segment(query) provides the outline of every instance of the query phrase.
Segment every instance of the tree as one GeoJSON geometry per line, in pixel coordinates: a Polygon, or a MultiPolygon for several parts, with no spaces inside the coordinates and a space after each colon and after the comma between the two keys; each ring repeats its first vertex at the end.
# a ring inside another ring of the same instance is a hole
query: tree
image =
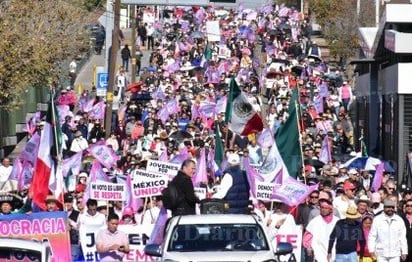
{"type": "Polygon", "coordinates": [[[329,45],[330,55],[334,57],[346,59],[355,55],[359,47],[358,38],[358,29],[362,26],[373,26],[374,13],[370,10],[375,10],[374,8],[373,1],[358,0],[361,5],[359,14],[357,11],[357,0],[347,0],[343,1],[339,0],[310,0],[310,10],[313,17],[315,17],[317,23],[322,26],[323,36],[329,45]]]}
{"type": "Polygon", "coordinates": [[[84,7],[80,0],[44,0],[40,1],[24,0],[6,0],[0,2],[0,47],[0,108],[8,110],[15,108],[24,102],[24,93],[29,86],[41,88],[59,81],[64,73],[62,63],[66,60],[76,57],[88,48],[90,36],[85,26],[89,18],[89,14],[84,7]]]}

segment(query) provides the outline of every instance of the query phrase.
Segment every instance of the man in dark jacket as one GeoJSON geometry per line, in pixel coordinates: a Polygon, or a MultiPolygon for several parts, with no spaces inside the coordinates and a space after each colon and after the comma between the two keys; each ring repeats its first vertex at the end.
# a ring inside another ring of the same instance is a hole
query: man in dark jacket
{"type": "Polygon", "coordinates": [[[404,261],[411,262],[412,260],[412,199],[408,199],[410,200],[405,201],[404,208],[404,214],[401,216],[404,221],[406,228],[406,234],[408,246],[408,256],[406,260],[404,261]]]}
{"type": "Polygon", "coordinates": [[[123,49],[121,51],[121,55],[123,68],[124,68],[127,73],[128,71],[129,60],[131,57],[131,52],[128,46],[129,45],[125,45],[123,49]]]}
{"type": "Polygon", "coordinates": [[[179,203],[176,209],[172,210],[172,216],[185,215],[189,215],[196,214],[195,207],[196,203],[200,202],[196,196],[194,192],[194,187],[192,183],[192,178],[195,173],[196,164],[192,159],[188,159],[183,162],[182,166],[177,175],[173,178],[172,182],[176,187],[178,191],[179,198],[179,203]]]}
{"type": "Polygon", "coordinates": [[[229,207],[228,209],[228,213],[235,214],[250,214],[248,207],[249,201],[249,191],[250,187],[247,179],[247,175],[245,171],[241,170],[240,165],[240,159],[239,154],[233,153],[228,156],[228,160],[229,168],[225,171],[224,176],[221,182],[218,190],[213,196],[213,198],[224,199],[227,203],[229,207]]]}

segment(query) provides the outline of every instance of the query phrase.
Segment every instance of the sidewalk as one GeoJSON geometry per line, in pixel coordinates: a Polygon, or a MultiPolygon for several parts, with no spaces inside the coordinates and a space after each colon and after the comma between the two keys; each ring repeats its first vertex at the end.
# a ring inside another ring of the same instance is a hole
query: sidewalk
{"type": "MultiPolygon", "coordinates": [[[[105,66],[105,61],[107,60],[106,55],[106,51],[104,48],[101,55],[92,54],[90,58],[81,69],[77,76],[75,83],[75,90],[77,93],[80,84],[83,90],[91,90],[94,82],[94,68],[97,66],[105,66]]],[[[149,62],[150,52],[142,49],[143,53],[142,68],[148,66],[149,62]]],[[[123,29],[123,33],[125,37],[124,43],[131,43],[131,29],[129,28],[127,29],[123,29]]],[[[120,53],[122,46],[120,46],[118,52],[116,63],[116,68],[122,65],[122,61],[120,53]]],[[[131,71],[128,72],[129,82],[131,79],[131,71]]],[[[131,60],[129,60],[129,68],[131,68],[131,60]]],[[[129,46],[130,50],[131,50],[130,44],[129,46]]]]}

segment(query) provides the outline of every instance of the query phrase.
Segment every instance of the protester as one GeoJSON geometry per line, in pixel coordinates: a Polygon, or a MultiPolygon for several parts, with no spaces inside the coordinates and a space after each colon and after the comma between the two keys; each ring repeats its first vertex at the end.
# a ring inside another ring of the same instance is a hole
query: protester
{"type": "Polygon", "coordinates": [[[400,257],[403,261],[407,258],[408,252],[408,245],[406,235],[406,228],[402,218],[398,216],[395,212],[396,203],[389,199],[385,199],[383,203],[384,207],[384,212],[374,218],[368,239],[368,247],[372,257],[376,257],[378,261],[399,261],[400,257]]]}
{"type": "Polygon", "coordinates": [[[319,262],[325,262],[331,260],[333,261],[335,257],[335,252],[333,249],[329,257],[329,251],[328,253],[329,238],[331,233],[335,225],[339,218],[333,215],[333,206],[330,200],[323,199],[319,201],[320,209],[320,215],[315,217],[311,220],[310,220],[303,237],[303,244],[307,251],[307,256],[312,257],[319,262]]]}
{"type": "Polygon", "coordinates": [[[181,215],[185,215],[196,214],[195,209],[195,205],[200,202],[194,193],[194,189],[193,184],[191,179],[195,174],[195,169],[196,163],[191,159],[187,159],[183,161],[181,168],[178,172],[178,174],[174,177],[172,181],[178,190],[178,193],[180,197],[180,201],[177,206],[172,212],[173,216],[181,215]]]}
{"type": "Polygon", "coordinates": [[[65,210],[67,212],[68,218],[68,228],[71,247],[72,262],[73,261],[78,261],[83,259],[82,251],[81,248],[80,243],[79,226],[78,224],[79,220],[80,212],[74,209],[73,205],[73,201],[74,201],[73,197],[70,193],[66,193],[64,196],[65,210]]]}
{"type": "Polygon", "coordinates": [[[233,153],[228,156],[228,160],[229,168],[225,171],[217,192],[213,194],[213,198],[224,199],[228,204],[228,213],[239,214],[249,214],[248,204],[249,206],[249,186],[246,175],[245,171],[240,169],[240,158],[238,154],[233,153]]]}
{"type": "Polygon", "coordinates": [[[107,221],[107,229],[102,230],[97,234],[96,241],[96,249],[100,257],[100,261],[122,261],[122,259],[130,250],[129,245],[129,241],[127,235],[123,232],[118,230],[119,221],[119,217],[115,214],[109,214],[107,221]]]}
{"type": "Polygon", "coordinates": [[[407,231],[406,233],[408,249],[408,255],[406,260],[404,261],[411,262],[412,260],[412,199],[407,199],[409,200],[405,201],[404,208],[404,214],[402,217],[405,224],[406,230],[407,231]]]}
{"type": "Polygon", "coordinates": [[[362,228],[361,223],[356,220],[362,216],[357,210],[355,206],[349,206],[345,214],[345,218],[340,220],[336,222],[335,226],[332,231],[329,239],[328,252],[328,261],[332,261],[332,249],[335,249],[335,261],[357,261],[358,254],[357,253],[357,244],[359,243],[360,247],[359,256],[361,260],[363,259],[365,246],[366,244],[365,239],[362,228]],[[336,242],[336,247],[334,246],[336,242]]]}

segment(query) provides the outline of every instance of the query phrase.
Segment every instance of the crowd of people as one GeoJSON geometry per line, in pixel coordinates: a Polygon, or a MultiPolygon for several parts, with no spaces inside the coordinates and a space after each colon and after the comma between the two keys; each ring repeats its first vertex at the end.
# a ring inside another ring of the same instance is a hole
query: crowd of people
{"type": "MultiPolygon", "coordinates": [[[[301,224],[303,229],[303,261],[355,261],[358,256],[367,261],[399,261],[399,257],[412,261],[407,255],[412,245],[412,191],[399,188],[391,172],[385,172],[380,190],[372,192],[373,171],[343,165],[344,161],[356,155],[355,138],[349,112],[354,99],[350,82],[341,71],[334,69],[323,60],[321,49],[311,38],[311,19],[295,8],[282,5],[269,5],[256,10],[240,8],[236,11],[210,7],[171,8],[165,10],[161,22],[144,18],[156,14],[152,7],[140,8],[136,18],[138,23],[136,48],[137,72],[131,72],[129,64],[132,55],[127,44],[121,50],[122,64],[116,77],[111,130],[105,130],[100,118],[85,109],[102,101],[93,90],[87,90],[78,98],[71,87],[61,89],[56,100],[58,105],[70,107],[61,123],[64,138],[63,158],[68,158],[79,152],[84,152],[82,168],[75,176],[76,182],[64,196],[64,210],[68,211],[73,260],[81,258],[78,229],[84,224],[108,225],[107,231],[99,233],[97,250],[104,259],[119,259],[130,250],[123,234],[118,236],[118,242],[110,244],[118,224],[155,224],[163,205],[162,195],[154,196],[142,201],[140,206],[132,206],[118,200],[109,204],[89,198],[84,202],[91,169],[87,147],[103,140],[120,157],[115,166],[103,170],[113,183],[117,183],[138,169],[145,169],[147,161],[151,159],[182,164],[182,168],[173,180],[179,186],[180,204],[168,215],[195,214],[199,198],[194,191],[193,178],[196,174],[201,151],[205,149],[207,179],[199,185],[207,188],[207,196],[225,200],[231,213],[254,213],[261,217],[269,232],[275,235],[285,224],[301,224]],[[284,203],[259,201],[253,205],[249,198],[250,187],[243,166],[244,158],[257,167],[263,164],[269,149],[258,143],[259,133],[242,136],[230,130],[225,119],[225,107],[231,79],[235,80],[255,111],[258,112],[273,135],[288,117],[289,102],[294,90],[299,90],[300,132],[304,164],[297,177],[308,184],[319,184],[318,189],[310,193],[306,200],[297,207],[287,207],[284,203]],[[210,41],[206,24],[217,20],[221,32],[219,41],[210,41]],[[326,137],[332,158],[326,163],[320,161],[320,153],[326,137]],[[221,140],[224,149],[223,164],[216,162],[214,156],[218,144],[221,140]],[[150,50],[149,65],[142,64],[143,50],[150,50]],[[130,83],[129,74],[137,74],[138,83],[130,83]],[[208,104],[213,105],[213,112],[199,109],[208,104]],[[168,102],[175,98],[178,104],[172,108],[168,102]]],[[[30,212],[31,196],[27,186],[23,191],[0,198],[2,214],[30,212]]],[[[6,182],[12,171],[9,159],[4,159],[0,171],[1,182],[6,182]]],[[[50,195],[45,200],[48,212],[62,209],[57,199],[50,195]]],[[[36,132],[41,133],[43,122],[38,121],[36,132]]]]}

